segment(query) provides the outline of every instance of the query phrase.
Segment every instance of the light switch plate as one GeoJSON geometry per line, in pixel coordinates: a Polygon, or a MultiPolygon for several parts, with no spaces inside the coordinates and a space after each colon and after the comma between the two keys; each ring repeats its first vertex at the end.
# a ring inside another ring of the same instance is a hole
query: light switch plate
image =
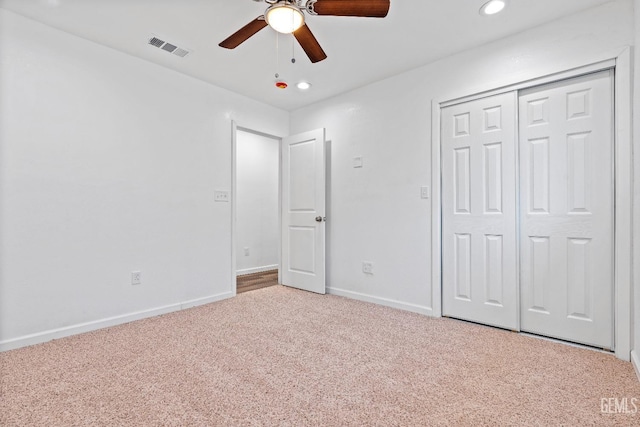
{"type": "Polygon", "coordinates": [[[362,168],[363,166],[363,157],[361,156],[357,156],[353,158],[353,167],[356,168],[362,168]]]}
{"type": "Polygon", "coordinates": [[[214,198],[215,202],[229,202],[229,192],[227,191],[216,190],[215,192],[214,190],[214,198]]]}
{"type": "Polygon", "coordinates": [[[424,199],[429,199],[430,197],[430,187],[428,186],[425,186],[421,187],[421,198],[424,199]]]}

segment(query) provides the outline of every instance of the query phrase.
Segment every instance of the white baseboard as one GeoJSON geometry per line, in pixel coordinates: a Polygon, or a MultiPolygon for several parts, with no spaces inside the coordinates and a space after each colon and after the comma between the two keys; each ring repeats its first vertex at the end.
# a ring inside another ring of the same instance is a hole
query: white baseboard
{"type": "Polygon", "coordinates": [[[327,287],[327,293],[334,295],[340,296],[381,305],[430,316],[433,316],[433,308],[385,298],[378,297],[360,293],[332,287],[327,287]]]}
{"type": "Polygon", "coordinates": [[[278,264],[274,264],[276,265],[270,265],[258,267],[250,268],[247,269],[237,270],[236,275],[239,276],[263,272],[265,271],[276,270],[278,269],[278,264]]]}
{"type": "Polygon", "coordinates": [[[635,370],[637,376],[640,382],[640,356],[635,350],[631,350],[631,362],[635,370]]]}
{"type": "Polygon", "coordinates": [[[194,307],[218,301],[229,298],[233,296],[233,292],[227,292],[210,296],[141,311],[126,314],[93,321],[45,331],[3,341],[0,341],[0,352],[11,350],[37,344],[78,334],[118,325],[194,307]]]}

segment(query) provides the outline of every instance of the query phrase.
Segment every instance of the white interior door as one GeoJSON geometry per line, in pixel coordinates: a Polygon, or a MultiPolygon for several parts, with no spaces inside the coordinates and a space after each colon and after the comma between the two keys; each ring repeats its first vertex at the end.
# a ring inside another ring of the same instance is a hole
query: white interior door
{"type": "Polygon", "coordinates": [[[605,348],[613,348],[613,186],[612,71],[606,71],[523,91],[520,96],[521,242],[521,299],[522,303],[521,326],[525,331],[605,348]]]}
{"type": "Polygon", "coordinates": [[[442,246],[443,314],[449,316],[514,330],[518,329],[516,214],[516,93],[512,92],[456,105],[442,109],[442,246]]]}
{"type": "Polygon", "coordinates": [[[323,294],[325,293],[325,133],[324,128],[284,138],[282,147],[282,265],[281,280],[283,285],[323,294]]]}

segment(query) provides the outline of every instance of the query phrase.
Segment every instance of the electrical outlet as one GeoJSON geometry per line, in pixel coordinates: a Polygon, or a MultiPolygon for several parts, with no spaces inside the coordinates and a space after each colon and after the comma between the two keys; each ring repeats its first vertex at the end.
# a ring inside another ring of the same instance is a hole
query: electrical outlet
{"type": "Polygon", "coordinates": [[[131,273],[131,284],[134,285],[140,285],[141,283],[141,272],[139,271],[135,271],[131,273]]]}
{"type": "Polygon", "coordinates": [[[244,256],[248,256],[250,255],[250,251],[249,247],[244,247],[244,256]]]}
{"type": "Polygon", "coordinates": [[[215,192],[214,190],[214,201],[217,202],[229,202],[229,192],[227,191],[216,190],[215,192]]]}
{"type": "Polygon", "coordinates": [[[373,274],[373,264],[370,262],[363,261],[362,265],[362,269],[363,273],[368,274],[373,274]]]}

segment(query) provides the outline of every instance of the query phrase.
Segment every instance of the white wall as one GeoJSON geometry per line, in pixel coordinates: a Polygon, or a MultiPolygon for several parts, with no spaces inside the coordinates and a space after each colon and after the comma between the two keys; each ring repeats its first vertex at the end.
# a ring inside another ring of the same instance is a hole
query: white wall
{"type": "Polygon", "coordinates": [[[231,190],[231,119],[244,126],[279,135],[288,133],[288,113],[40,24],[0,9],[0,264],[0,350],[197,303],[231,296],[231,203],[213,203],[214,189],[231,190]],[[130,272],[142,270],[142,285],[130,285],[130,272]]]}
{"type": "Polygon", "coordinates": [[[619,0],[434,63],[293,112],[291,116],[291,133],[326,126],[328,140],[332,141],[331,198],[328,227],[328,285],[331,292],[402,307],[429,314],[433,309],[431,274],[431,201],[420,199],[420,186],[431,185],[431,101],[449,99],[500,87],[591,63],[606,57],[614,57],[634,41],[632,2],[619,0]],[[362,260],[373,261],[375,273],[371,276],[361,273],[362,260]],[[352,158],[358,155],[364,156],[364,168],[352,168],[352,158]]]}
{"type": "Polygon", "coordinates": [[[279,256],[279,168],[280,144],[279,140],[249,132],[238,130],[237,135],[236,166],[236,211],[236,266],[238,274],[245,274],[277,268],[279,256]],[[248,256],[245,252],[245,247],[249,252],[248,256]]]}

